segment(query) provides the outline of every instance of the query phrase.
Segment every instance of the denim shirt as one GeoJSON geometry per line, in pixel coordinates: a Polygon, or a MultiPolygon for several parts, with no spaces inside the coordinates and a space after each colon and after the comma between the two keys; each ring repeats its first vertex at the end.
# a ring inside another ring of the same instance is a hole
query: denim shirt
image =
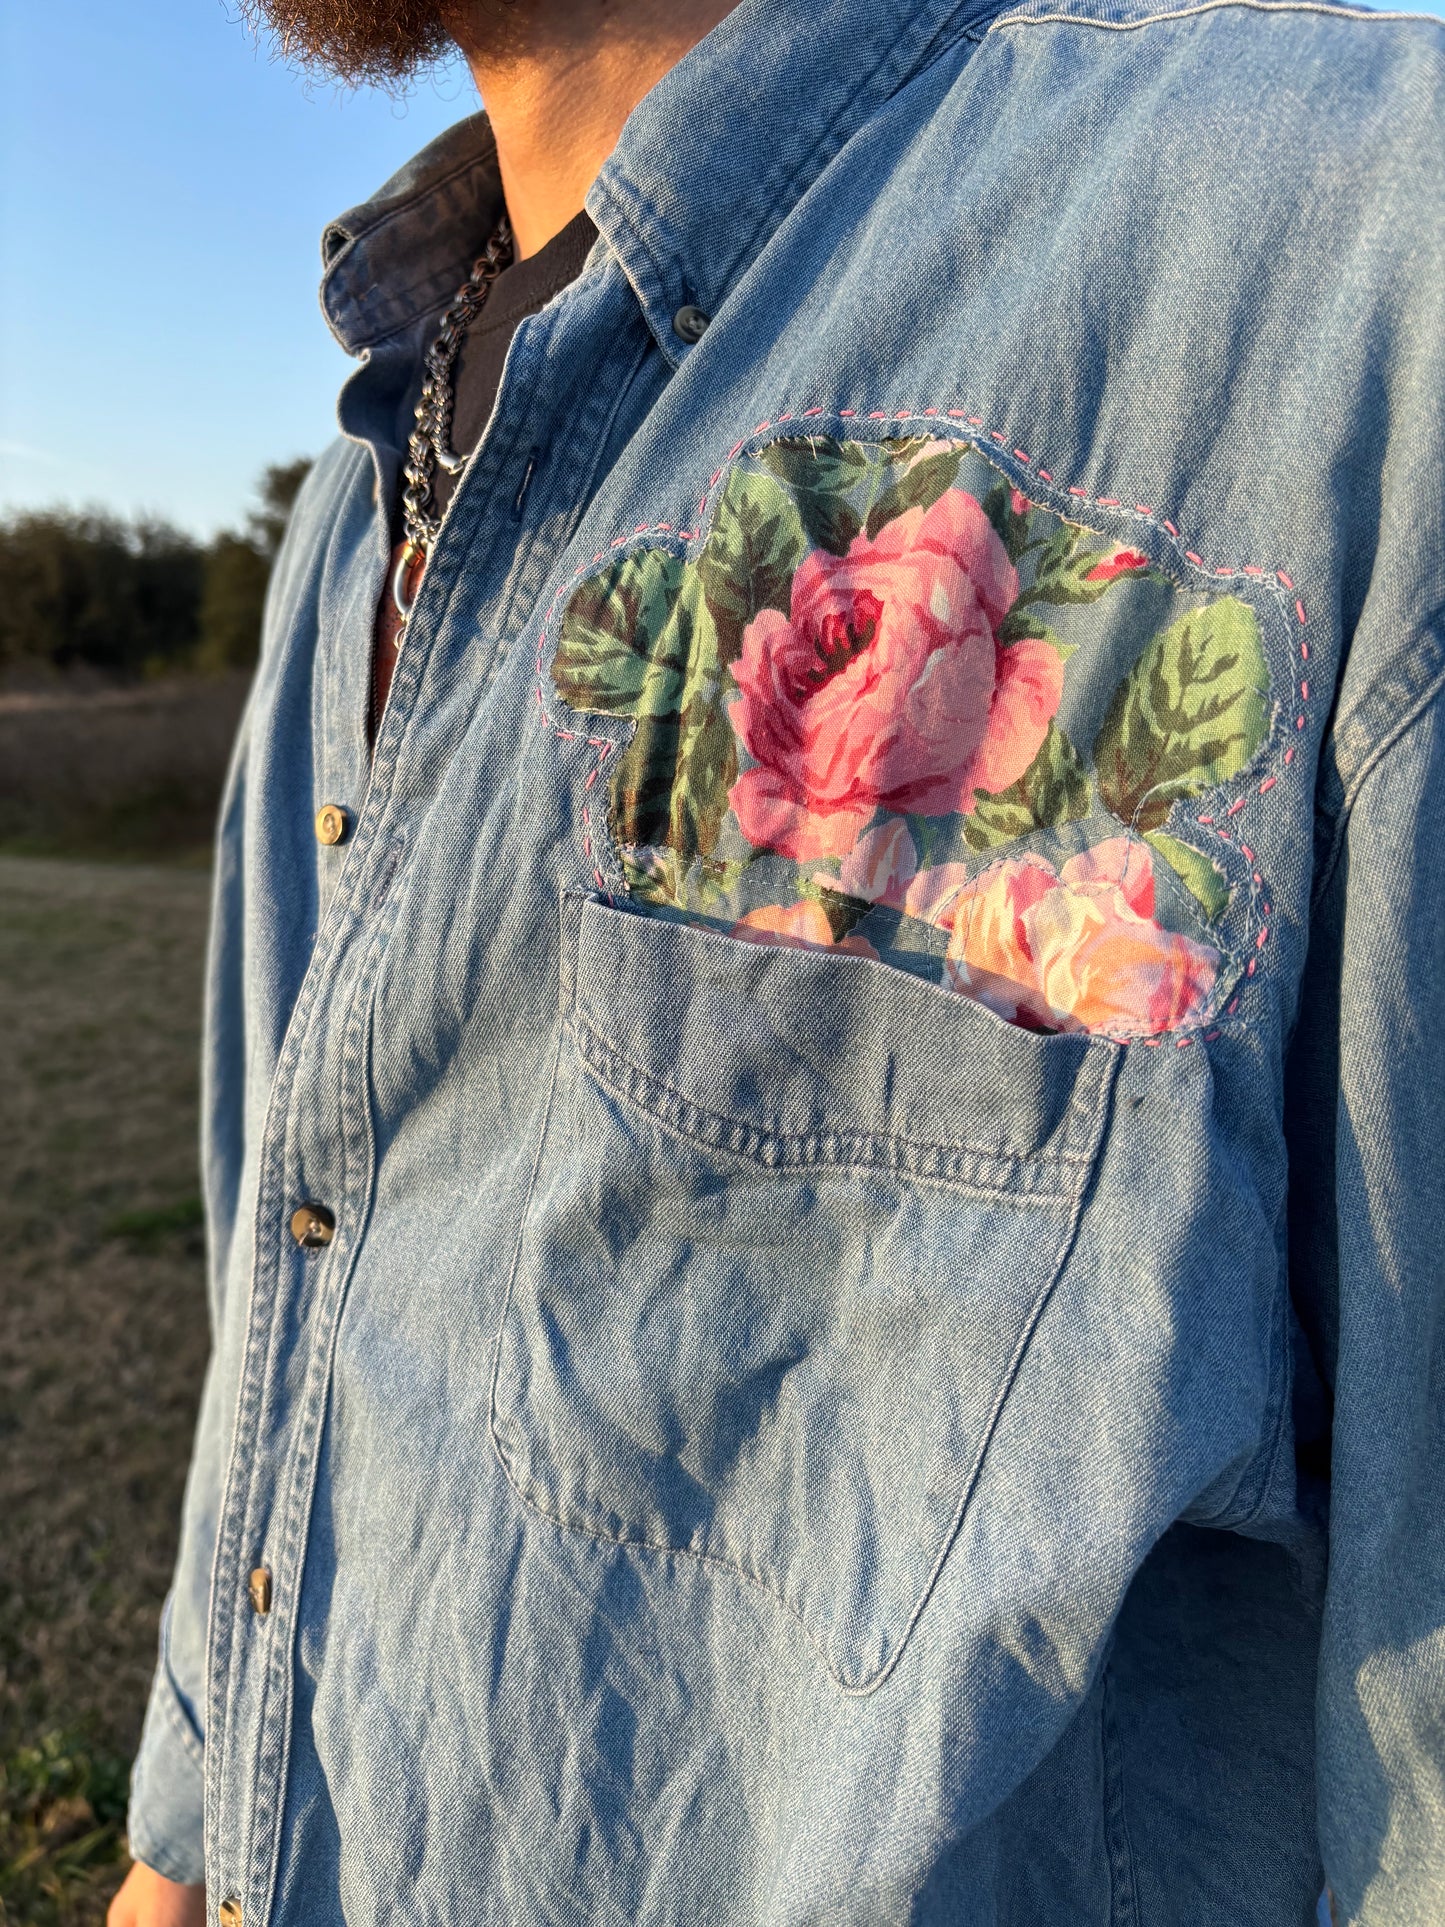
{"type": "Polygon", "coordinates": [[[1244,0],[1156,8],[1128,0],[746,0],[641,102],[587,200],[600,237],[578,281],[517,330],[492,418],[447,511],[369,760],[368,641],[386,566],[398,395],[501,204],[486,122],[458,125],[324,237],[326,317],[359,361],[273,577],[263,655],[222,810],[209,975],[204,1137],[214,1348],[130,1820],[135,1853],[252,1926],[382,1922],[1276,1927],[1309,1921],[1326,1880],[1340,1921],[1406,1927],[1445,1913],[1445,1325],[1439,1228],[1445,1221],[1445,721],[1445,32],[1426,18],[1244,0]],[[303,1204],[332,1214],[330,1242],[297,1242],[303,1204]],[[339,843],[312,831],[324,804],[348,813],[339,843]]]}

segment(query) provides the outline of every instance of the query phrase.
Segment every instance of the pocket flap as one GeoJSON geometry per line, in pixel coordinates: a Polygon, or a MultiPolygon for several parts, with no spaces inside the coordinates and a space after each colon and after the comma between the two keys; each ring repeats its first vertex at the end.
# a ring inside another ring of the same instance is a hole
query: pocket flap
{"type": "Polygon", "coordinates": [[[974,1002],[865,958],[749,943],[679,922],[614,908],[593,897],[567,897],[563,909],[564,998],[579,1050],[593,1073],[689,1136],[775,1166],[826,1163],[878,1164],[958,1183],[1070,1195],[1091,1158],[1101,1096],[1120,1046],[1098,1037],[1035,1034],[1006,1023],[974,1002]]]}

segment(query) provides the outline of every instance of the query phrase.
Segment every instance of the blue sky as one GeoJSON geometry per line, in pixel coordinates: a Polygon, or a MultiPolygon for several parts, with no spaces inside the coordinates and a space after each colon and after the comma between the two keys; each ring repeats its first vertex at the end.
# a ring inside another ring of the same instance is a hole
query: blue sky
{"type": "Polygon", "coordinates": [[[0,0],[0,509],[62,501],[161,514],[202,533],[240,518],[263,465],[317,451],[332,434],[335,392],[349,364],[325,328],[316,304],[318,234],[328,218],[367,196],[403,159],[476,105],[469,79],[458,64],[426,80],[402,105],[379,93],[344,94],[306,82],[259,50],[236,21],[233,0],[0,0]]]}
{"type": "Polygon", "coordinates": [[[263,465],[318,450],[332,435],[335,392],[350,363],[333,341],[316,307],[319,233],[327,219],[365,197],[415,149],[477,105],[469,78],[460,66],[440,72],[400,104],[378,93],[341,94],[306,83],[253,44],[228,0],[0,0],[0,509],[61,501],[158,512],[202,533],[240,518],[263,465]]]}

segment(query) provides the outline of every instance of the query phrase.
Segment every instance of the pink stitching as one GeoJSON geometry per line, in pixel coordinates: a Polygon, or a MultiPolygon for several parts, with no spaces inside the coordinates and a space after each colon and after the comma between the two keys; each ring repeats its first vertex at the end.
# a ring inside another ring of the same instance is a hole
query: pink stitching
{"type": "MultiPolygon", "coordinates": [[[[559,589],[540,628],[537,656],[537,701],[541,716],[559,740],[577,741],[577,733],[561,729],[548,711],[542,691],[543,660],[550,622],[564,590],[559,589]]],[[[677,540],[687,544],[700,538],[709,499],[727,467],[743,451],[747,436],[733,444],[723,466],[714,471],[697,507],[696,527],[676,531],[677,540]]],[[[596,761],[582,787],[590,793],[615,745],[609,738],[586,737],[587,744],[597,751],[596,761]]],[[[613,537],[608,547],[614,550],[647,533],[674,534],[672,523],[638,524],[632,535],[613,537]]],[[[1239,573],[1260,581],[1267,573],[1260,565],[1244,564],[1237,568],[1218,564],[1211,572],[1215,578],[1228,579],[1239,573]]],[[[1176,524],[1147,505],[1136,502],[1133,513],[1158,523],[1176,542],[1180,536],[1176,524]]],[[[1195,819],[1229,847],[1235,847],[1230,832],[1211,815],[1195,819]]],[[[936,406],[921,410],[895,410],[892,420],[936,419],[942,411],[936,406]]],[[[946,417],[983,429],[984,418],[950,407],[946,417]]],[[[1264,798],[1278,785],[1278,776],[1272,772],[1259,781],[1254,795],[1264,798]]],[[[583,802],[583,843],[589,859],[593,857],[590,816],[583,802]]],[[[795,418],[790,411],[756,425],[754,436],[795,418]]],[[[1268,916],[1260,872],[1251,872],[1258,906],[1268,916]]],[[[1098,496],[1091,499],[1096,507],[1113,510],[1121,509],[1121,498],[1098,496]]],[[[1225,808],[1228,819],[1242,811],[1250,797],[1241,795],[1225,808]]],[[[1273,571],[1281,586],[1293,593],[1297,586],[1286,570],[1273,571]]],[[[1308,622],[1303,597],[1296,597],[1294,613],[1301,628],[1308,622]]],[[[1067,496],[1085,503],[1091,500],[1085,488],[1068,485],[1067,496]]],[[[987,437],[1001,449],[1009,446],[1002,432],[988,428],[987,437]]],[[[1032,468],[1034,459],[1021,447],[1013,446],[1014,458],[1032,468]]],[[[803,411],[803,419],[817,419],[829,411],[817,404],[803,411]]],[[[1184,560],[1204,571],[1203,559],[1192,550],[1183,550],[1184,560]]],[[[1056,487],[1054,475],[1041,465],[1035,471],[1041,482],[1056,487]]],[[[1309,680],[1301,678],[1298,691],[1301,704],[1309,703],[1309,680]]],[[[594,859],[593,878],[611,900],[599,865],[594,859]]],[[[835,417],[840,421],[857,419],[857,409],[838,409],[835,417]]],[[[1285,746],[1281,762],[1287,767],[1294,761],[1295,745],[1285,746]]],[[[1269,933],[1267,924],[1256,935],[1256,952],[1264,947],[1269,933]]],[[[1308,719],[1303,712],[1296,714],[1295,732],[1304,732],[1308,719]]],[[[878,409],[867,414],[870,421],[889,421],[887,412],[878,409]]],[[[1300,661],[1309,661],[1309,642],[1301,638],[1300,661]]],[[[1241,1000],[1237,994],[1227,1007],[1226,1015],[1235,1015],[1241,1000]]],[[[1241,841],[1238,847],[1252,865],[1255,853],[1241,841]]],[[[605,559],[607,550],[600,550],[591,558],[593,568],[605,559]]],[[[566,586],[584,575],[588,564],[576,570],[566,586]]],[[[1245,976],[1255,975],[1255,958],[1248,959],[1245,976]]],[[[1216,1030],[1205,1035],[1207,1042],[1221,1034],[1216,1030]]],[[[1191,1039],[1177,1039],[1182,1049],[1191,1039]]]]}

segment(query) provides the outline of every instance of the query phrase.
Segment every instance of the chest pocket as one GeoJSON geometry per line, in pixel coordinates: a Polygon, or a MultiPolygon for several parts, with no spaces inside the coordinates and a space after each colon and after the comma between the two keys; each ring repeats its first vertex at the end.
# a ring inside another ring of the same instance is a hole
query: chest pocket
{"type": "Polygon", "coordinates": [[[889,1673],[918,1620],[958,1530],[989,1438],[1038,1315],[1066,1259],[1103,1131],[1119,1047],[1102,1039],[1024,1032],[963,999],[860,957],[754,944],[571,896],[563,900],[563,1009],[555,1076],[496,1353],[491,1429],[502,1466],[525,1503],[567,1529],[628,1547],[680,1554],[762,1589],[793,1616],[842,1690],[865,1693],[889,1673]]]}

